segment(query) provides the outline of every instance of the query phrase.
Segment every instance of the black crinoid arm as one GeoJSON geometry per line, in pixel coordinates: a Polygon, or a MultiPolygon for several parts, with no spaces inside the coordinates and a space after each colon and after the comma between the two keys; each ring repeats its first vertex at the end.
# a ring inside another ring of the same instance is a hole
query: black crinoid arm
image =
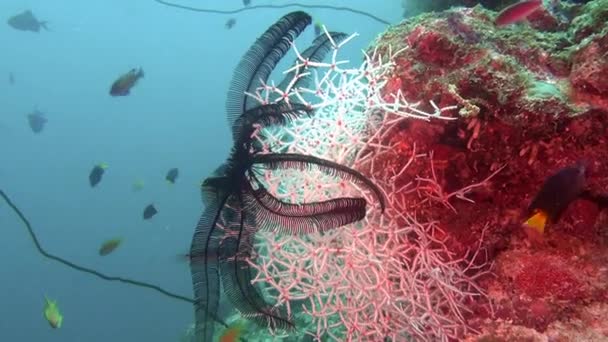
{"type": "MultiPolygon", "coordinates": [[[[222,319],[217,317],[220,297],[221,279],[227,296],[244,317],[254,318],[257,323],[276,328],[292,327],[293,325],[284,313],[274,312],[251,283],[251,270],[246,262],[252,249],[251,241],[255,231],[255,222],[246,224],[250,219],[243,209],[244,203],[241,186],[246,180],[244,166],[248,163],[249,138],[256,123],[280,124],[286,121],[279,116],[275,119],[268,117],[271,107],[267,107],[263,112],[255,109],[260,104],[246,94],[255,92],[266,81],[276,65],[289,49],[293,41],[311,22],[311,16],[300,11],[287,14],[270,27],[252,46],[242,59],[235,71],[228,94],[227,109],[229,124],[233,131],[234,145],[232,154],[227,163],[218,168],[214,174],[202,183],[202,192],[205,209],[195,230],[190,250],[190,264],[195,300],[195,342],[213,341],[215,322],[222,319]]],[[[276,109],[281,112],[289,111],[296,113],[298,107],[287,108],[283,107],[276,109]]]]}
{"type": "MultiPolygon", "coordinates": [[[[287,330],[295,328],[293,321],[281,307],[268,303],[258,288],[252,284],[255,273],[249,263],[253,257],[255,235],[261,229],[287,234],[303,234],[322,232],[361,220],[365,217],[367,203],[364,198],[343,197],[308,203],[285,203],[269,192],[261,180],[259,172],[264,168],[268,171],[290,168],[305,170],[316,168],[326,173],[357,183],[370,190],[378,198],[381,209],[385,209],[385,200],[379,188],[359,172],[331,161],[311,156],[292,153],[262,153],[253,146],[255,130],[272,126],[285,126],[300,118],[315,115],[311,106],[284,98],[277,102],[261,103],[249,94],[253,94],[265,84],[270,74],[289,49],[293,41],[311,22],[311,16],[300,11],[287,14],[270,27],[253,45],[241,60],[235,72],[228,94],[227,110],[234,143],[229,160],[202,183],[202,192],[205,209],[195,230],[190,251],[192,279],[195,297],[196,342],[213,341],[215,321],[222,321],[223,317],[217,317],[221,289],[241,315],[264,327],[287,330]]],[[[327,33],[332,39],[319,37],[300,56],[308,60],[321,61],[334,42],[343,40],[346,35],[339,33],[327,33]]],[[[305,84],[309,74],[299,69],[287,74],[282,84],[293,89],[305,84]]]]}
{"type": "Polygon", "coordinates": [[[221,242],[224,232],[219,225],[227,215],[226,206],[232,196],[228,186],[229,180],[226,175],[227,165],[222,165],[216,170],[215,174],[205,180],[201,186],[202,199],[205,207],[194,232],[189,253],[191,274],[194,294],[195,322],[195,342],[212,341],[214,337],[215,321],[223,320],[217,317],[218,313],[220,296],[220,281],[218,256],[221,242]]]}
{"type": "Polygon", "coordinates": [[[378,201],[381,210],[383,213],[386,207],[386,202],[384,194],[379,187],[368,178],[359,172],[344,165],[328,160],[309,155],[294,153],[265,153],[253,155],[250,159],[250,165],[249,169],[253,174],[255,171],[254,166],[261,166],[269,170],[290,169],[295,169],[305,171],[317,169],[326,174],[356,183],[362,188],[366,188],[372,192],[374,196],[378,201]]]}
{"type": "Polygon", "coordinates": [[[255,235],[258,230],[257,223],[247,210],[242,196],[234,196],[230,205],[233,217],[227,228],[227,233],[220,246],[220,273],[225,295],[241,315],[262,327],[268,328],[274,331],[279,330],[292,330],[296,326],[283,307],[273,305],[267,302],[261,292],[252,284],[255,274],[249,262],[253,258],[252,254],[255,235]]]}
{"type": "Polygon", "coordinates": [[[283,16],[262,35],[256,41],[242,58],[235,71],[228,92],[226,107],[229,125],[232,129],[234,142],[240,139],[240,130],[247,127],[241,119],[248,111],[260,105],[259,100],[247,94],[254,94],[267,82],[270,75],[276,66],[289,50],[293,42],[311,22],[312,18],[306,12],[296,11],[283,16]]]}

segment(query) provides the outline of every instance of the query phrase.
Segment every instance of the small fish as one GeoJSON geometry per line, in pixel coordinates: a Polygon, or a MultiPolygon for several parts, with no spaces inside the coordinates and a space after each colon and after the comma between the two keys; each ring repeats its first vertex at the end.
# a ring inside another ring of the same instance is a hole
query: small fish
{"type": "Polygon", "coordinates": [[[173,168],[169,170],[165,178],[170,184],[175,184],[175,182],[179,174],[179,172],[178,168],[173,168]]]}
{"type": "Polygon", "coordinates": [[[318,21],[315,21],[314,24],[314,28],[315,36],[318,36],[322,34],[323,32],[322,24],[318,21]]]}
{"type": "Polygon", "coordinates": [[[141,191],[144,187],[145,184],[143,180],[139,179],[136,179],[132,185],[132,190],[133,192],[137,192],[141,191]]]}
{"type": "Polygon", "coordinates": [[[153,204],[149,204],[151,205],[146,206],[143,212],[143,219],[146,220],[150,219],[158,213],[157,209],[155,208],[153,204]]]}
{"type": "Polygon", "coordinates": [[[559,217],[568,206],[572,202],[582,194],[585,186],[585,178],[586,168],[583,162],[563,168],[548,178],[546,180],[528,208],[528,219],[524,222],[524,227],[532,229],[541,235],[544,233],[545,226],[547,222],[553,223],[558,221],[559,217]]]}
{"type": "Polygon", "coordinates": [[[225,28],[229,30],[233,28],[234,27],[236,23],[236,19],[234,18],[229,18],[225,24],[225,28]]]}
{"type": "Polygon", "coordinates": [[[45,21],[39,21],[33,14],[30,10],[27,10],[11,17],[7,21],[8,25],[12,27],[17,30],[26,31],[39,32],[41,28],[43,28],[48,31],[47,22],[45,21]]]}
{"type": "Polygon", "coordinates": [[[45,303],[44,307],[43,312],[45,318],[53,329],[60,328],[62,324],[63,318],[62,314],[61,314],[56,301],[51,300],[45,296],[45,303]]]}
{"type": "Polygon", "coordinates": [[[494,23],[498,26],[502,26],[507,25],[524,20],[525,18],[539,8],[543,4],[543,0],[525,0],[511,5],[503,9],[497,16],[494,23]]]}
{"type": "Polygon", "coordinates": [[[9,72],[8,82],[10,85],[14,85],[15,83],[15,78],[13,72],[9,72]]]}
{"type": "Polygon", "coordinates": [[[251,4],[251,0],[243,0],[243,5],[247,7],[248,6],[251,4]]]}
{"type": "Polygon", "coordinates": [[[41,133],[45,126],[48,121],[43,113],[38,110],[35,110],[27,116],[29,125],[31,129],[34,133],[41,133]]]}
{"type": "Polygon", "coordinates": [[[101,246],[99,250],[99,255],[101,256],[105,256],[111,253],[122,243],[122,239],[120,238],[114,238],[112,239],[106,240],[101,246]]]}
{"type": "Polygon", "coordinates": [[[128,72],[122,75],[113,83],[109,92],[111,96],[126,96],[130,94],[130,89],[136,84],[139,79],[144,77],[144,73],[142,68],[133,68],[128,72]]]}
{"type": "Polygon", "coordinates": [[[245,329],[245,325],[242,321],[237,321],[237,322],[231,325],[227,328],[225,330],[221,335],[219,339],[219,342],[235,342],[239,341],[244,329],[245,329]]]}
{"type": "Polygon", "coordinates": [[[108,167],[108,165],[104,163],[101,163],[94,166],[89,175],[89,179],[90,185],[91,187],[95,187],[101,180],[103,175],[108,167]]]}

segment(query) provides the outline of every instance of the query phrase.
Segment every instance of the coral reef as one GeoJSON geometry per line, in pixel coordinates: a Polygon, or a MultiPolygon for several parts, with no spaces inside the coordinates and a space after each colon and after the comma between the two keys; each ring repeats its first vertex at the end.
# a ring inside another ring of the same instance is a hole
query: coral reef
{"type": "MultiPolygon", "coordinates": [[[[274,306],[292,316],[298,331],[286,332],[274,329],[244,338],[331,341],[353,340],[480,341],[607,340],[608,330],[601,319],[607,310],[608,209],[592,197],[608,193],[607,23],[608,0],[596,0],[583,5],[554,1],[530,15],[528,21],[499,28],[494,25],[496,13],[480,6],[423,14],[393,27],[377,38],[361,66],[349,67],[339,57],[339,48],[353,37],[333,45],[331,62],[310,61],[300,55],[289,72],[313,74],[315,82],[299,87],[265,84],[249,95],[261,103],[300,103],[316,110],[312,118],[299,118],[283,128],[261,127],[251,135],[266,153],[300,153],[324,158],[356,169],[381,187],[389,202],[384,214],[370,207],[364,221],[325,232],[306,235],[257,233],[249,263],[255,274],[252,282],[274,306]],[[548,175],[581,160],[586,161],[589,197],[574,201],[559,221],[550,223],[542,239],[531,239],[522,228],[528,205],[548,175]]],[[[267,191],[283,201],[296,204],[362,193],[361,186],[312,169],[305,170],[256,169],[267,191]]],[[[370,192],[367,203],[375,203],[370,192]]]]}
{"type": "MultiPolygon", "coordinates": [[[[485,273],[462,256],[453,259],[442,240],[436,236],[442,232],[433,221],[419,221],[414,213],[402,207],[393,181],[378,176],[371,176],[386,194],[388,203],[385,214],[371,207],[363,222],[321,233],[302,236],[271,234],[259,234],[255,247],[258,255],[250,260],[257,274],[253,282],[266,290],[266,296],[293,316],[299,331],[290,333],[318,341],[376,340],[381,336],[394,340],[413,338],[424,340],[456,338],[469,330],[465,320],[469,305],[482,295],[475,283],[475,277],[485,273]]],[[[258,91],[256,97],[261,103],[299,100],[317,110],[313,118],[296,120],[289,128],[263,129],[256,133],[260,145],[269,151],[282,151],[319,156],[373,175],[375,162],[394,149],[388,142],[374,143],[374,136],[382,132],[384,127],[411,120],[447,120],[446,114],[455,106],[429,104],[430,110],[421,110],[418,103],[411,103],[398,91],[388,94],[381,92],[387,85],[387,75],[394,73],[394,58],[402,51],[370,52],[361,66],[349,67],[339,57],[340,48],[350,40],[352,36],[335,46],[331,62],[313,62],[299,56],[294,70],[304,69],[314,74],[315,84],[296,89],[279,89],[272,83],[258,91]]],[[[324,200],[333,196],[351,196],[364,189],[354,183],[338,179],[330,175],[294,170],[278,172],[266,169],[264,179],[274,196],[286,202],[299,203],[324,200]]],[[[474,249],[469,255],[475,261],[478,250],[474,249]]],[[[281,332],[271,331],[277,337],[286,337],[281,332]]],[[[392,178],[399,175],[399,170],[393,170],[392,178]]]]}
{"type": "Polygon", "coordinates": [[[380,170],[410,164],[396,181],[406,184],[413,183],[402,196],[421,217],[434,218],[446,233],[446,240],[451,252],[462,254],[476,244],[483,231],[485,250],[495,276],[479,280],[494,305],[484,318],[482,310],[469,317],[468,322],[485,333],[478,341],[527,340],[580,340],[608,339],[606,331],[589,311],[605,310],[607,298],[607,211],[604,205],[585,199],[575,201],[558,222],[550,225],[548,233],[540,243],[529,240],[521,228],[527,206],[546,177],[556,170],[582,159],[590,162],[587,177],[589,192],[598,195],[608,193],[608,27],[608,0],[596,0],[580,6],[558,1],[534,13],[523,23],[502,28],[493,26],[494,13],[479,6],[419,16],[392,28],[377,39],[374,48],[382,50],[407,48],[396,60],[395,71],[383,89],[387,94],[401,91],[410,100],[424,100],[430,96],[438,105],[460,103],[461,109],[454,121],[408,122],[396,127],[387,127],[384,136],[400,146],[399,154],[385,161],[380,170]],[[441,198],[457,189],[480,182],[500,167],[505,167],[483,188],[476,189],[468,195],[475,203],[463,201],[442,203],[441,198]],[[437,201],[420,206],[419,195],[427,178],[442,186],[434,190],[437,201]],[[433,151],[432,164],[423,158],[411,160],[414,147],[417,152],[433,151]]]}
{"type": "Polygon", "coordinates": [[[422,13],[434,11],[443,11],[455,6],[465,6],[470,7],[479,4],[488,9],[499,10],[518,1],[516,0],[483,0],[479,1],[467,0],[442,0],[426,1],[402,0],[403,16],[405,18],[413,17],[422,13]]]}

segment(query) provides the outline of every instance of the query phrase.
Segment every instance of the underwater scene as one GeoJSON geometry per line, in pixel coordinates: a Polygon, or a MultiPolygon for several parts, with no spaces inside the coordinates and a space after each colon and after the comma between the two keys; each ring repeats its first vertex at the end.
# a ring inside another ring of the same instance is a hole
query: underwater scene
{"type": "Polygon", "coordinates": [[[608,0],[373,0],[186,0],[80,1],[4,0],[0,2],[2,54],[0,65],[0,261],[0,342],[127,342],[348,341],[407,342],[608,341],[608,38],[608,0]]]}

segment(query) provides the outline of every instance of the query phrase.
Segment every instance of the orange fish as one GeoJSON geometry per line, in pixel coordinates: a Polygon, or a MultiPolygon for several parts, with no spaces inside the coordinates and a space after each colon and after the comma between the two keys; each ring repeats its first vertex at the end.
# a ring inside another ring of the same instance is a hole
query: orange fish
{"type": "Polygon", "coordinates": [[[239,341],[242,334],[245,326],[242,322],[238,322],[234,324],[233,324],[224,331],[220,337],[219,342],[235,342],[239,341]]]}

